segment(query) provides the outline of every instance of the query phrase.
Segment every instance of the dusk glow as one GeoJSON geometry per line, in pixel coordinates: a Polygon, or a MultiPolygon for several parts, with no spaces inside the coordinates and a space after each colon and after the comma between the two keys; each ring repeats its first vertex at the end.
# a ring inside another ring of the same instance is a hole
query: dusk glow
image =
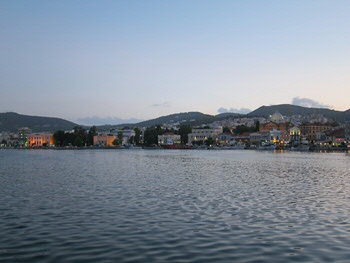
{"type": "Polygon", "coordinates": [[[350,1],[4,1],[0,3],[0,74],[1,84],[0,112],[14,111],[22,114],[59,117],[74,121],[94,117],[102,119],[131,119],[144,120],[178,112],[197,111],[210,114],[216,114],[230,110],[245,111],[253,110],[263,105],[280,104],[284,103],[323,107],[344,111],[349,109],[350,84],[350,1]]]}

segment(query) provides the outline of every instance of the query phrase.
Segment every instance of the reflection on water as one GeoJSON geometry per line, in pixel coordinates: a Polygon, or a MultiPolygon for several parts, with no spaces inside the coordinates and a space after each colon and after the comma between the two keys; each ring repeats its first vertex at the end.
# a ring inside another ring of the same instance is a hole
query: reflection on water
{"type": "Polygon", "coordinates": [[[173,151],[121,150],[63,151],[45,150],[25,151],[7,150],[0,152],[0,261],[9,262],[234,262],[282,262],[303,261],[322,262],[347,261],[350,257],[349,221],[350,201],[350,156],[343,153],[328,154],[287,152],[225,151],[173,151]]]}

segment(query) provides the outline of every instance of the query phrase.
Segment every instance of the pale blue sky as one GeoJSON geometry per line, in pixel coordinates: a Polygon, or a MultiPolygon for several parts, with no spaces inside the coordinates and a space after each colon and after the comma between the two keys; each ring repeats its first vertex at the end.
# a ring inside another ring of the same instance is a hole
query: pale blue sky
{"type": "Polygon", "coordinates": [[[262,105],[290,103],[306,98],[320,105],[327,105],[336,110],[350,109],[350,1],[166,1],[1,1],[0,3],[0,112],[13,111],[24,114],[59,117],[71,120],[95,116],[102,118],[109,117],[147,119],[178,112],[195,111],[216,115],[219,109],[254,109],[262,105]]]}

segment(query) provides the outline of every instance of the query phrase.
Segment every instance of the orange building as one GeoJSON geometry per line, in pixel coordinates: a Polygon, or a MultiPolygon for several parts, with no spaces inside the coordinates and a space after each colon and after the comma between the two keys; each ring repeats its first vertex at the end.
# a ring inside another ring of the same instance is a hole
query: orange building
{"type": "Polygon", "coordinates": [[[47,133],[37,133],[33,134],[28,134],[27,137],[27,142],[29,147],[39,147],[48,146],[52,146],[54,145],[54,141],[53,134],[47,133]]]}
{"type": "Polygon", "coordinates": [[[113,142],[116,138],[116,136],[112,135],[100,135],[98,136],[94,136],[93,139],[93,145],[95,146],[99,146],[110,147],[114,146],[113,143],[113,142]]]}

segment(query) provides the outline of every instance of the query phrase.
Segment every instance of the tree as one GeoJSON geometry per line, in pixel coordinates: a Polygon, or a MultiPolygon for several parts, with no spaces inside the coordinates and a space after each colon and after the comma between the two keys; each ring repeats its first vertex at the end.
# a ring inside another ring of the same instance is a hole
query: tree
{"type": "Polygon", "coordinates": [[[134,130],[135,132],[135,136],[134,141],[136,145],[139,145],[140,144],[141,134],[142,134],[140,129],[139,128],[135,128],[134,130]]]}
{"type": "Polygon", "coordinates": [[[213,138],[211,137],[209,137],[205,142],[206,145],[209,146],[213,144],[214,142],[213,138]]]}
{"type": "Polygon", "coordinates": [[[234,134],[241,134],[245,132],[253,132],[255,131],[255,127],[249,127],[245,125],[239,125],[239,127],[238,125],[234,131],[234,134]]]}
{"type": "Polygon", "coordinates": [[[120,144],[118,139],[117,138],[113,140],[112,144],[115,146],[119,146],[120,144]]]}
{"type": "Polygon", "coordinates": [[[61,130],[54,132],[53,136],[54,140],[54,144],[59,147],[61,147],[65,145],[65,132],[61,130]]]}
{"type": "Polygon", "coordinates": [[[93,137],[97,135],[96,126],[92,126],[89,130],[88,134],[87,141],[88,146],[93,145],[93,137]]]}
{"type": "Polygon", "coordinates": [[[87,135],[86,130],[79,126],[78,126],[74,128],[73,139],[72,145],[74,146],[81,147],[87,144],[87,135]]]}
{"type": "Polygon", "coordinates": [[[188,143],[188,134],[192,132],[192,128],[188,125],[181,125],[178,131],[178,135],[182,136],[181,137],[181,142],[184,146],[185,145],[188,143]]]}
{"type": "Polygon", "coordinates": [[[260,123],[258,119],[255,124],[255,131],[258,132],[260,128],[260,123]]]}
{"type": "Polygon", "coordinates": [[[122,131],[118,131],[117,138],[120,146],[122,144],[123,140],[123,132],[122,131]]]}
{"type": "Polygon", "coordinates": [[[150,127],[146,129],[144,133],[144,142],[146,146],[150,146],[156,144],[157,146],[158,142],[158,131],[160,131],[161,130],[154,127],[150,127]]]}
{"type": "Polygon", "coordinates": [[[232,134],[231,129],[227,127],[224,127],[223,129],[223,133],[228,133],[232,134]]]}

